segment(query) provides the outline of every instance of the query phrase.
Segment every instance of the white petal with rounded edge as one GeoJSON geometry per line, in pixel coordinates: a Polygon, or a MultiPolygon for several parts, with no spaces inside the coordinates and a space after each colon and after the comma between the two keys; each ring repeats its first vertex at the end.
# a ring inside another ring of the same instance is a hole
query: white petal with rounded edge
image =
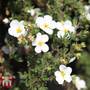
{"type": "Polygon", "coordinates": [[[72,81],[72,77],[69,75],[65,75],[65,77],[64,77],[67,82],[70,83],[72,81]]]}
{"type": "Polygon", "coordinates": [[[13,32],[11,28],[9,28],[8,31],[9,34],[13,36],[13,32]]]}
{"type": "Polygon", "coordinates": [[[48,22],[49,20],[49,22],[52,21],[52,17],[49,15],[45,15],[44,18],[44,20],[48,22]]]}
{"type": "Polygon", "coordinates": [[[64,26],[72,26],[72,22],[70,20],[66,20],[64,23],[64,26]]]}
{"type": "Polygon", "coordinates": [[[20,25],[24,25],[24,21],[22,21],[24,20],[20,21],[20,25]]]}
{"type": "Polygon", "coordinates": [[[41,53],[41,47],[37,46],[35,48],[35,52],[37,53],[41,53]]]}
{"type": "Polygon", "coordinates": [[[18,35],[16,33],[14,28],[10,28],[9,27],[8,32],[11,36],[18,37],[18,35]]]}
{"type": "Polygon", "coordinates": [[[49,49],[48,45],[46,44],[45,44],[41,47],[43,52],[47,52],[49,49]]]}
{"type": "Polygon", "coordinates": [[[63,84],[64,80],[64,79],[60,73],[60,71],[57,71],[54,73],[56,77],[56,81],[60,84],[63,84]]]}
{"type": "Polygon", "coordinates": [[[46,34],[42,35],[42,40],[43,42],[47,42],[49,39],[48,35],[44,35],[46,34]]]}
{"type": "Polygon", "coordinates": [[[57,71],[54,73],[56,77],[60,77],[60,71],[57,71]]]}
{"type": "Polygon", "coordinates": [[[59,38],[63,38],[65,36],[65,32],[60,30],[60,31],[57,32],[57,37],[59,38]]]}
{"type": "Polygon", "coordinates": [[[46,30],[42,30],[51,35],[53,34],[53,30],[52,29],[48,29],[46,30]]]}
{"type": "Polygon", "coordinates": [[[72,70],[72,68],[68,67],[67,67],[65,71],[67,75],[68,74],[71,74],[72,70]]]}
{"type": "Polygon", "coordinates": [[[62,64],[62,65],[59,66],[60,71],[65,71],[67,67],[66,66],[62,64]]]}
{"type": "Polygon", "coordinates": [[[51,21],[50,23],[50,27],[51,29],[55,29],[56,27],[56,22],[55,21],[51,21]]]}
{"type": "Polygon", "coordinates": [[[36,36],[38,37],[42,36],[41,35],[40,31],[39,34],[38,32],[36,36]]]}
{"type": "Polygon", "coordinates": [[[69,26],[69,32],[75,33],[75,27],[71,26],[70,28],[69,26]]]}
{"type": "Polygon", "coordinates": [[[82,88],[86,88],[86,84],[84,80],[82,80],[80,81],[80,85],[82,88]]]}
{"type": "Polygon", "coordinates": [[[37,42],[42,40],[42,36],[41,33],[37,33],[35,41],[37,42]]]}
{"type": "Polygon", "coordinates": [[[75,84],[78,90],[80,90],[82,88],[86,88],[86,84],[85,81],[80,79],[81,78],[77,76],[76,79],[75,84]]]}
{"type": "Polygon", "coordinates": [[[37,26],[40,27],[40,26],[43,22],[44,18],[43,20],[43,17],[37,17],[36,22],[37,26]]]}
{"type": "Polygon", "coordinates": [[[57,22],[56,24],[56,28],[59,30],[63,30],[64,28],[62,23],[61,22],[57,22]]]}
{"type": "Polygon", "coordinates": [[[12,20],[10,24],[10,27],[13,27],[18,26],[19,22],[16,20],[12,20]]]}
{"type": "Polygon", "coordinates": [[[64,83],[64,79],[60,77],[56,77],[56,82],[57,80],[58,84],[63,84],[64,83]]]}
{"type": "Polygon", "coordinates": [[[32,43],[32,46],[36,46],[36,42],[34,40],[32,43]]]}

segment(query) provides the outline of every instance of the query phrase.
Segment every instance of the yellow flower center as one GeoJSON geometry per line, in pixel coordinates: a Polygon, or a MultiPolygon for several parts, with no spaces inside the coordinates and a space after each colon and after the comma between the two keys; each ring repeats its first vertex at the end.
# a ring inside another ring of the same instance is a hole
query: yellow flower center
{"type": "Polygon", "coordinates": [[[68,29],[66,28],[64,28],[64,32],[67,33],[68,31],[68,29]]]}
{"type": "Polygon", "coordinates": [[[37,45],[41,46],[45,43],[41,41],[37,43],[37,45]]]}
{"type": "Polygon", "coordinates": [[[63,78],[65,76],[65,72],[63,71],[60,72],[62,76],[63,78]]]}
{"type": "Polygon", "coordinates": [[[64,26],[64,21],[62,21],[61,22],[64,26]]]}
{"type": "Polygon", "coordinates": [[[47,29],[48,27],[49,29],[49,24],[48,23],[44,23],[43,26],[43,28],[47,29]]]}
{"type": "Polygon", "coordinates": [[[16,30],[17,33],[21,33],[22,31],[19,26],[16,30]]]}

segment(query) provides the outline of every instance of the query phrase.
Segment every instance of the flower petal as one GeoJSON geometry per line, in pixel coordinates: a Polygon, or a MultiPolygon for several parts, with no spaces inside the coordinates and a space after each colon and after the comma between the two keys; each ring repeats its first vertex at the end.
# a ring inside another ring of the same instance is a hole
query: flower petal
{"type": "Polygon", "coordinates": [[[56,82],[57,80],[58,84],[63,84],[64,83],[64,79],[59,77],[56,77],[56,82]]]}
{"type": "Polygon", "coordinates": [[[36,36],[38,37],[42,36],[41,35],[40,31],[39,34],[38,32],[36,36]]]}
{"type": "Polygon", "coordinates": [[[73,82],[78,90],[80,90],[86,88],[86,84],[85,81],[80,79],[81,78],[77,76],[75,80],[75,82],[73,82]]]}
{"type": "Polygon", "coordinates": [[[55,29],[56,27],[56,22],[55,21],[51,21],[50,24],[50,29],[55,29]]]}
{"type": "Polygon", "coordinates": [[[67,74],[71,74],[72,70],[72,69],[73,68],[67,67],[65,71],[67,74]]]}
{"type": "Polygon", "coordinates": [[[35,52],[37,53],[41,53],[41,47],[37,46],[35,48],[35,52]]]}
{"type": "Polygon", "coordinates": [[[56,77],[56,81],[60,84],[63,84],[64,80],[61,74],[60,75],[60,71],[57,71],[54,73],[56,77]]]}
{"type": "Polygon", "coordinates": [[[72,81],[72,77],[69,75],[65,75],[65,77],[64,77],[67,82],[70,83],[72,81]]]}
{"type": "Polygon", "coordinates": [[[38,27],[42,24],[44,19],[42,18],[44,17],[39,17],[36,19],[36,23],[38,27]]]}
{"type": "Polygon", "coordinates": [[[53,34],[53,30],[51,29],[45,29],[47,30],[42,30],[51,35],[53,34]]]}
{"type": "Polygon", "coordinates": [[[64,23],[64,26],[72,26],[72,22],[70,20],[66,20],[64,23]]]}
{"type": "Polygon", "coordinates": [[[64,28],[62,23],[61,22],[57,22],[56,24],[56,28],[59,30],[63,30],[64,28]]]}
{"type": "Polygon", "coordinates": [[[60,71],[65,71],[65,70],[67,67],[66,66],[62,64],[62,65],[59,66],[60,71]]]}
{"type": "Polygon", "coordinates": [[[49,22],[52,21],[52,17],[49,15],[45,15],[44,18],[44,20],[48,22],[49,20],[49,22]]]}
{"type": "Polygon", "coordinates": [[[48,35],[44,35],[46,34],[42,35],[42,40],[43,42],[47,42],[49,39],[48,35]]]}
{"type": "Polygon", "coordinates": [[[60,71],[57,71],[54,73],[56,77],[60,77],[60,71]]]}
{"type": "Polygon", "coordinates": [[[63,38],[65,36],[65,32],[60,30],[60,31],[57,32],[57,37],[59,38],[63,38]]]}
{"type": "Polygon", "coordinates": [[[11,20],[10,27],[13,27],[14,25],[14,27],[18,25],[20,23],[16,20],[13,20],[12,22],[11,20]]]}
{"type": "Polygon", "coordinates": [[[32,43],[32,46],[36,46],[36,42],[34,40],[32,43]]]}
{"type": "Polygon", "coordinates": [[[41,47],[43,52],[47,52],[49,49],[48,45],[46,44],[45,44],[41,47]]]}

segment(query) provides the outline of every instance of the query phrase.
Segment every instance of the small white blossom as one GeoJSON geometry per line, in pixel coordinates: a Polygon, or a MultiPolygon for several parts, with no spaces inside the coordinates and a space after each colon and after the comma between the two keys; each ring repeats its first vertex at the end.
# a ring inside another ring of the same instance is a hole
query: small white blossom
{"type": "Polygon", "coordinates": [[[70,74],[71,74],[72,70],[70,67],[66,67],[65,65],[60,65],[60,68],[59,66],[60,71],[57,71],[55,72],[56,80],[58,83],[59,84],[63,84],[64,82],[64,80],[68,82],[69,84],[72,80],[72,78],[70,74]]]}
{"type": "Polygon", "coordinates": [[[87,20],[90,20],[90,5],[85,5],[85,13],[84,13],[87,20]]]}
{"type": "Polygon", "coordinates": [[[35,10],[33,9],[26,11],[32,15],[30,16],[34,16],[35,14],[35,10]]]}
{"type": "Polygon", "coordinates": [[[76,76],[72,76],[73,80],[72,80],[75,85],[77,89],[77,90],[86,89],[86,82],[85,81],[80,79],[80,77],[76,76]]]}
{"type": "Polygon", "coordinates": [[[29,10],[26,12],[30,13],[31,16],[34,16],[40,12],[40,9],[38,8],[36,8],[34,9],[29,10]]]}
{"type": "Polygon", "coordinates": [[[69,62],[70,63],[71,63],[76,60],[76,57],[74,57],[70,59],[69,62]]]}
{"type": "Polygon", "coordinates": [[[43,50],[43,52],[47,52],[49,49],[48,45],[46,43],[49,39],[48,35],[45,34],[41,35],[41,33],[37,33],[36,39],[32,42],[32,45],[37,47],[35,47],[35,52],[37,53],[41,53],[43,50]]]}
{"type": "Polygon", "coordinates": [[[43,16],[45,17],[38,17],[36,20],[36,22],[37,26],[45,32],[51,35],[52,33],[53,35],[53,29],[55,29],[56,24],[54,20],[52,20],[52,17],[48,15],[43,16]]]}
{"type": "Polygon", "coordinates": [[[68,34],[71,33],[75,33],[75,28],[76,27],[72,26],[72,22],[69,20],[64,21],[66,22],[58,22],[56,23],[56,27],[59,31],[57,33],[58,38],[62,38],[61,37],[63,38],[65,35],[66,34],[70,35],[68,34]]]}
{"type": "Polygon", "coordinates": [[[16,20],[13,20],[12,22],[11,20],[10,27],[8,30],[8,33],[13,36],[16,37],[18,37],[22,35],[26,35],[26,31],[25,30],[23,21],[20,22],[16,20]]]}
{"type": "Polygon", "coordinates": [[[7,24],[10,22],[8,18],[4,18],[3,21],[6,25],[7,24]]]}

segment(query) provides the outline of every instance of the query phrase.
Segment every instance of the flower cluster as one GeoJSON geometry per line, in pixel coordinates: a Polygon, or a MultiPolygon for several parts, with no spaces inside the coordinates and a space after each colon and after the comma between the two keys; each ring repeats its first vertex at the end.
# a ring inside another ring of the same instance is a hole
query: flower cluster
{"type": "Polygon", "coordinates": [[[64,80],[69,83],[72,81],[74,85],[75,85],[78,90],[85,89],[86,89],[86,85],[85,81],[80,79],[80,77],[73,75],[71,75],[72,71],[72,68],[71,67],[67,67],[64,65],[60,65],[59,67],[60,71],[57,71],[55,72],[56,80],[58,83],[59,84],[63,84],[64,82],[64,80]]]}
{"type": "MultiPolygon", "coordinates": [[[[68,39],[68,37],[71,38],[71,35],[75,35],[76,34],[76,30],[75,26],[73,26],[72,22],[69,20],[64,21],[66,22],[62,21],[57,21],[53,20],[53,19],[50,15],[46,15],[43,17],[37,17],[35,23],[33,27],[38,30],[39,28],[39,31],[38,32],[33,34],[34,28],[32,31],[30,27],[27,31],[26,29],[23,21],[20,21],[20,22],[16,20],[11,21],[10,26],[9,30],[8,28],[8,33],[12,36],[16,37],[18,40],[18,41],[22,43],[22,42],[26,42],[26,46],[31,46],[31,49],[33,45],[36,48],[34,49],[37,54],[42,53],[42,52],[45,53],[49,51],[50,51],[50,50],[52,46],[50,46],[51,42],[50,43],[48,42],[52,39],[51,37],[55,38],[52,36],[57,36],[58,41],[59,40],[62,40],[62,38],[64,39],[68,39]]],[[[79,79],[81,78],[76,77],[74,83],[73,81],[72,74],[71,76],[72,70],[72,68],[71,67],[67,67],[63,64],[62,63],[59,67],[59,71],[56,71],[54,75],[55,75],[56,79],[56,80],[58,83],[59,84],[64,84],[64,80],[65,81],[69,83],[72,81],[75,85],[78,90],[81,90],[81,88],[85,88],[86,86],[85,82],[82,80],[79,79]],[[83,84],[83,86],[80,85],[83,84]]],[[[69,60],[69,63],[73,62],[76,58],[75,56],[69,60]]],[[[36,13],[32,10],[30,11],[31,15],[32,16],[36,13]]],[[[30,25],[26,26],[29,27],[29,26],[30,25]]],[[[72,46],[74,46],[73,44],[72,46]]],[[[76,46],[76,43],[75,44],[76,46]]]]}
{"type": "MultiPolygon", "coordinates": [[[[47,34],[52,35],[54,32],[54,31],[59,30],[57,33],[57,37],[60,38],[64,38],[67,33],[69,37],[71,32],[72,33],[75,34],[75,28],[76,27],[72,26],[72,22],[69,20],[64,21],[66,22],[58,22],[54,21],[50,15],[46,15],[43,17],[37,17],[36,22],[37,27],[38,27],[45,32],[45,33],[47,33],[43,35],[41,35],[40,31],[38,34],[37,32],[36,39],[32,42],[32,46],[36,46],[35,51],[37,53],[41,53],[41,51],[46,52],[50,49],[49,48],[47,44],[44,44],[49,40],[49,36],[47,35],[45,35],[47,34]]],[[[27,34],[27,30],[25,30],[24,23],[25,22],[21,21],[20,22],[16,20],[12,20],[14,21],[11,21],[9,30],[8,31],[9,34],[15,37],[17,37],[20,42],[22,42],[20,38],[21,37],[26,35],[27,34]]]]}

